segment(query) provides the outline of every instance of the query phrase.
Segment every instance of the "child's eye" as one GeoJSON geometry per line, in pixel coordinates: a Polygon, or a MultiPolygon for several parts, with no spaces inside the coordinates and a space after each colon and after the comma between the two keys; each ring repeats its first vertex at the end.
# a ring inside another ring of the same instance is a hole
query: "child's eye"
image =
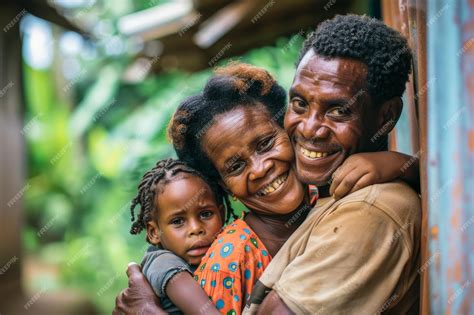
{"type": "Polygon", "coordinates": [[[204,219],[210,218],[214,213],[212,211],[206,210],[207,211],[203,211],[200,213],[200,217],[204,219]]]}
{"type": "Polygon", "coordinates": [[[182,225],[184,223],[184,219],[182,218],[175,218],[171,220],[170,223],[170,224],[175,225],[182,225]]]}

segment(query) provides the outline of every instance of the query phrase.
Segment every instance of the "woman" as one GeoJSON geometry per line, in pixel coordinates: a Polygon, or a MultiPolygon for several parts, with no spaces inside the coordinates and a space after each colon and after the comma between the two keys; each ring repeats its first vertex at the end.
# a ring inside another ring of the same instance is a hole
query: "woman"
{"type": "MultiPolygon", "coordinates": [[[[288,238],[304,220],[311,208],[310,196],[307,188],[297,180],[293,167],[294,153],[288,136],[282,127],[286,101],[286,93],[265,70],[248,65],[236,64],[219,70],[216,76],[210,79],[201,94],[189,98],[182,103],[173,118],[170,128],[171,139],[179,157],[220,184],[223,190],[242,202],[250,211],[242,218],[227,226],[211,247],[195,273],[196,278],[221,313],[228,314],[241,313],[255,282],[262,273],[268,263],[288,238]]],[[[407,159],[401,159],[393,168],[398,169],[407,159]]],[[[366,159],[362,163],[374,163],[366,159]]]]}

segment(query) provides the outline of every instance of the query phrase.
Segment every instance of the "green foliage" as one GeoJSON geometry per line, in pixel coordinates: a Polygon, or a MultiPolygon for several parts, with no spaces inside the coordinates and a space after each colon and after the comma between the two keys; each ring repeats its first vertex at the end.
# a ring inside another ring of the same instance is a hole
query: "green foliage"
{"type": "MultiPolygon", "coordinates": [[[[53,71],[38,71],[24,65],[27,108],[25,120],[25,136],[27,140],[28,160],[28,183],[32,186],[26,193],[27,226],[24,233],[24,247],[38,259],[60,267],[60,279],[52,284],[58,288],[79,288],[95,302],[103,313],[111,313],[116,295],[127,285],[125,269],[129,261],[139,262],[146,247],[143,235],[137,237],[129,234],[130,224],[129,202],[136,192],[136,186],[145,170],[149,169],[157,160],[175,155],[166,138],[166,128],[171,115],[182,99],[200,90],[211,73],[210,69],[192,74],[173,72],[149,77],[136,85],[122,82],[123,71],[131,61],[127,58],[111,60],[104,59],[99,64],[95,61],[84,65],[85,75],[83,80],[68,83],[72,91],[78,92],[77,102],[65,99],[62,86],[53,80],[53,71]]],[[[302,39],[301,35],[290,39],[279,39],[275,46],[256,49],[243,56],[241,60],[266,68],[288,89],[294,74],[294,64],[302,39]]],[[[148,2],[140,1],[137,6],[147,6],[148,2]]]]}

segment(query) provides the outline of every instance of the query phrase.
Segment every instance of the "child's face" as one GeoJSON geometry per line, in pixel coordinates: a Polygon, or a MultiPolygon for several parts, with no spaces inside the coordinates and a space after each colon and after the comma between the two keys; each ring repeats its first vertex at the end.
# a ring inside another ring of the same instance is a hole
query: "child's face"
{"type": "Polygon", "coordinates": [[[155,244],[159,242],[166,249],[171,251],[185,260],[191,265],[198,265],[219,232],[223,224],[222,213],[222,207],[217,206],[213,193],[207,184],[200,178],[196,176],[186,174],[182,177],[176,179],[165,185],[163,191],[156,196],[155,201],[158,209],[159,209],[153,220],[148,223],[147,230],[149,240],[155,244]]]}

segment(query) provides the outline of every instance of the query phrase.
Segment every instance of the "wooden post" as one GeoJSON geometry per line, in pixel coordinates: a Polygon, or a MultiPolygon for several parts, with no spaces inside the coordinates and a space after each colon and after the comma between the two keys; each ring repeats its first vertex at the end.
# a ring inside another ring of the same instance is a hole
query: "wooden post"
{"type": "Polygon", "coordinates": [[[0,250],[0,294],[3,306],[14,297],[20,296],[22,292],[21,287],[21,273],[22,251],[21,241],[22,219],[22,196],[29,189],[29,185],[24,180],[25,176],[24,143],[22,133],[22,113],[23,103],[21,95],[22,86],[21,69],[21,45],[19,31],[19,20],[22,14],[21,10],[14,10],[10,7],[1,6],[0,15],[0,250]]]}

